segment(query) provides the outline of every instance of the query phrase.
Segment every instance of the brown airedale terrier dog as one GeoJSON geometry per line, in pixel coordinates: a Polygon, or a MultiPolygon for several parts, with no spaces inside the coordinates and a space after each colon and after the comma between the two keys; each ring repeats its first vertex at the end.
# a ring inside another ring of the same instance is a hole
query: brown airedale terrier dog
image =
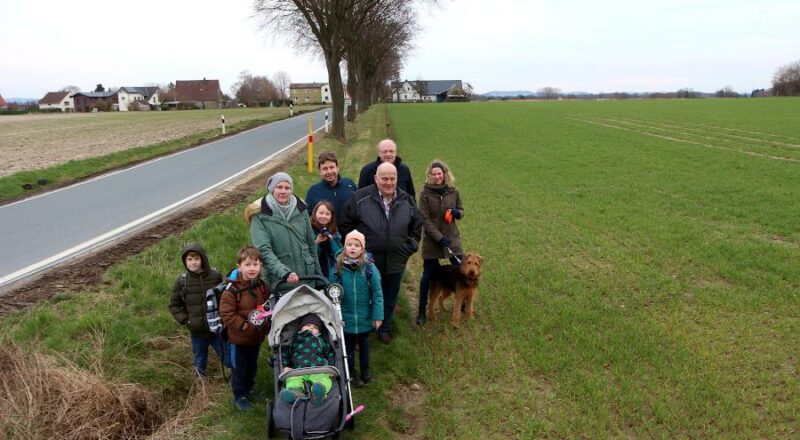
{"type": "Polygon", "coordinates": [[[452,322],[453,327],[458,327],[461,319],[462,305],[465,305],[466,319],[472,319],[474,315],[474,301],[477,295],[483,261],[483,257],[475,253],[466,253],[460,266],[449,265],[441,266],[432,275],[430,287],[430,295],[428,304],[427,315],[430,320],[435,319],[435,312],[437,299],[440,311],[444,311],[443,301],[455,291],[455,302],[453,307],[452,322]]]}

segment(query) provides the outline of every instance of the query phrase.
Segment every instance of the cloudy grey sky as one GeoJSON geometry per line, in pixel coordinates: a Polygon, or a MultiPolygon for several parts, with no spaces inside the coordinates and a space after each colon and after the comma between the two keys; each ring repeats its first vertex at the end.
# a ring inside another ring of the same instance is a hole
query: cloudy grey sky
{"type": "MultiPolygon", "coordinates": [[[[535,90],[548,85],[566,91],[672,91],[685,87],[711,92],[728,85],[741,92],[768,87],[777,67],[800,59],[800,0],[610,0],[603,2],[580,0],[443,0],[438,8],[420,8],[421,33],[417,36],[402,76],[407,79],[460,79],[470,82],[479,93],[495,90],[535,90]]],[[[32,1],[0,0],[0,93],[5,97],[39,98],[47,92],[72,84],[89,91],[98,83],[108,86],[132,86],[186,79],[219,79],[226,93],[243,69],[262,76],[285,70],[295,82],[326,81],[323,61],[311,55],[297,53],[286,38],[261,32],[250,13],[251,0],[210,1],[206,0],[116,0],[32,1]]]]}

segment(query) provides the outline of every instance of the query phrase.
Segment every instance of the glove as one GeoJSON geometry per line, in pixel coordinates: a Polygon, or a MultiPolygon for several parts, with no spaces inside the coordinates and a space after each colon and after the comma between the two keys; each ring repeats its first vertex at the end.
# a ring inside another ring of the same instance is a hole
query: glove
{"type": "Polygon", "coordinates": [[[457,209],[452,209],[452,215],[454,219],[461,219],[463,215],[462,211],[457,209]]]}
{"type": "Polygon", "coordinates": [[[451,244],[451,240],[447,237],[443,236],[438,242],[443,248],[449,248],[451,244]]]}

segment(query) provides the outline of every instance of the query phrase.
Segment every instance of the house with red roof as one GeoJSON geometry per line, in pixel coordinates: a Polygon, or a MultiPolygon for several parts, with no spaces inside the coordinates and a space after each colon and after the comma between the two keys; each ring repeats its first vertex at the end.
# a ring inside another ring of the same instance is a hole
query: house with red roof
{"type": "Polygon", "coordinates": [[[3,98],[1,94],[0,96],[0,109],[5,109],[7,108],[7,104],[5,100],[3,98]]]}
{"type": "Polygon", "coordinates": [[[74,99],[69,92],[63,91],[57,92],[48,92],[38,103],[40,110],[47,110],[58,109],[63,112],[71,112],[75,110],[74,103],[74,99]]]}
{"type": "Polygon", "coordinates": [[[221,108],[223,103],[223,95],[220,88],[219,80],[209,80],[205,79],[199,80],[177,80],[175,84],[176,88],[176,98],[181,107],[209,109],[217,108],[221,108]]]}

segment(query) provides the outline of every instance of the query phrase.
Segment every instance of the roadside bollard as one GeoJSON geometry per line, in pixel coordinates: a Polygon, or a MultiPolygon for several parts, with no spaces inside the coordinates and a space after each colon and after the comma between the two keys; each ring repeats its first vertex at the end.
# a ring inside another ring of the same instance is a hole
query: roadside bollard
{"type": "Polygon", "coordinates": [[[226,134],[226,130],[224,114],[222,115],[221,116],[221,123],[222,133],[223,135],[226,134]]]}

